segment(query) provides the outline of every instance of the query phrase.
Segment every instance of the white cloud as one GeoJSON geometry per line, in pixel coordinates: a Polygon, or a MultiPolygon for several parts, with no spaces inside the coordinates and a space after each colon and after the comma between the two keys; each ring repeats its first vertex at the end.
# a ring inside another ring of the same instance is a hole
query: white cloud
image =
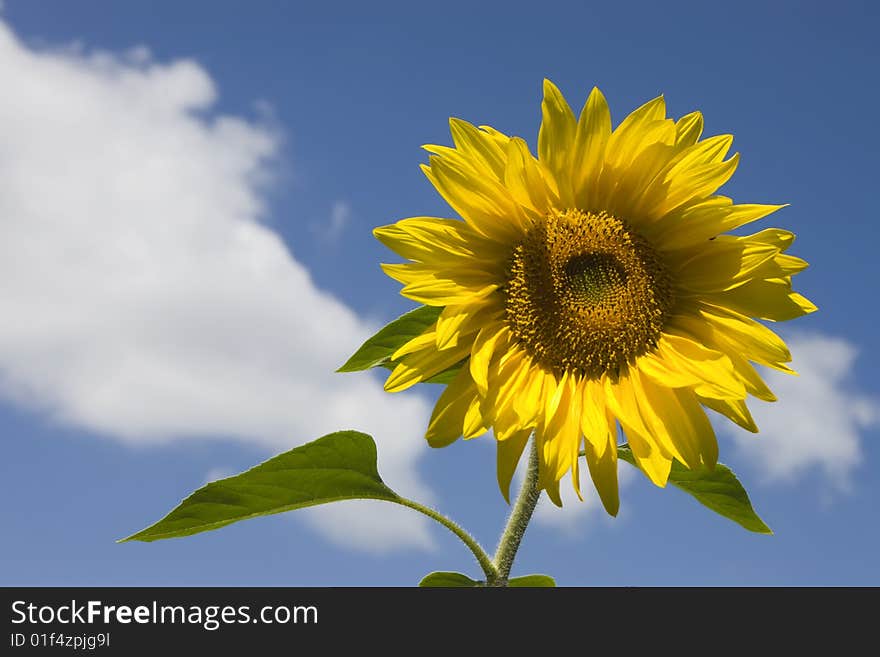
{"type": "MultiPolygon", "coordinates": [[[[191,59],[158,64],[144,47],[122,55],[87,53],[78,47],[42,52],[24,46],[0,21],[0,222],[3,232],[0,255],[0,395],[49,414],[56,421],[81,427],[133,444],[164,443],[194,438],[237,438],[278,452],[340,428],[359,428],[375,435],[379,444],[381,471],[389,484],[405,494],[431,499],[416,471],[416,462],[427,449],[419,436],[429,413],[426,401],[415,395],[387,395],[369,375],[334,375],[333,370],[373,330],[344,305],[317,287],[274,232],[258,222],[264,211],[263,193],[280,137],[267,126],[235,117],[209,114],[218,94],[208,73],[191,59]]],[[[427,546],[427,521],[412,512],[377,503],[334,511],[334,522],[346,522],[346,544],[427,546]]],[[[314,514],[313,524],[336,537],[325,516],[314,514]]]]}
{"type": "Polygon", "coordinates": [[[743,455],[757,466],[767,481],[789,481],[815,470],[822,472],[833,487],[844,490],[850,486],[851,475],[862,459],[861,443],[864,430],[880,423],[880,404],[858,390],[852,377],[858,351],[852,344],[841,338],[817,333],[808,334],[794,333],[787,340],[793,355],[793,367],[800,373],[797,377],[766,369],[761,372],[779,399],[776,403],[749,402],[761,433],[752,435],[721,421],[716,424],[721,431],[733,436],[743,455]]]}
{"type": "Polygon", "coordinates": [[[314,222],[310,225],[313,233],[322,241],[328,243],[332,243],[336,242],[341,238],[344,231],[348,226],[352,217],[352,210],[350,205],[346,201],[337,200],[332,205],[329,217],[326,221],[314,222]]]}

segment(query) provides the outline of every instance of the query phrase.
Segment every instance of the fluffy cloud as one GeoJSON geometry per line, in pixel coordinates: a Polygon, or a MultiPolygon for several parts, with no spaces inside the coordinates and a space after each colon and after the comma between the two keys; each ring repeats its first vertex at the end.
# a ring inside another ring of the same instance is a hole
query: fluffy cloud
{"type": "Polygon", "coordinates": [[[328,219],[320,222],[314,222],[309,226],[317,238],[326,243],[335,243],[342,237],[343,233],[350,223],[352,216],[352,210],[350,205],[344,201],[338,200],[333,203],[328,219]]]}
{"type": "MultiPolygon", "coordinates": [[[[0,75],[5,91],[0,107],[0,222],[3,232],[0,255],[0,395],[43,411],[55,420],[132,443],[163,443],[199,437],[243,440],[277,451],[341,428],[360,428],[377,436],[383,473],[388,483],[406,494],[431,498],[417,474],[416,463],[426,446],[417,437],[427,418],[427,402],[414,395],[388,396],[371,377],[333,374],[334,368],[373,330],[344,305],[316,287],[276,234],[258,221],[264,213],[263,195],[280,139],[269,127],[233,116],[215,116],[210,112],[218,94],[207,72],[191,60],[156,63],[143,47],[121,55],[76,50],[38,51],[27,47],[0,21],[0,75]]],[[[426,520],[401,508],[366,506],[335,510],[332,522],[347,522],[346,542],[381,549],[391,544],[428,545],[426,520]]],[[[313,523],[335,536],[325,516],[311,515],[313,523]]]]}
{"type": "Polygon", "coordinates": [[[879,402],[864,395],[855,386],[853,372],[857,354],[855,346],[843,339],[818,333],[808,334],[794,333],[787,340],[794,358],[793,367],[800,373],[797,377],[783,374],[774,370],[764,370],[765,379],[778,397],[778,402],[770,404],[759,402],[749,403],[761,432],[756,436],[719,422],[717,426],[721,431],[733,436],[743,455],[758,467],[767,481],[789,481],[812,470],[822,472],[833,487],[844,490],[849,487],[852,472],[861,460],[861,441],[864,430],[880,422],[879,402]]]}

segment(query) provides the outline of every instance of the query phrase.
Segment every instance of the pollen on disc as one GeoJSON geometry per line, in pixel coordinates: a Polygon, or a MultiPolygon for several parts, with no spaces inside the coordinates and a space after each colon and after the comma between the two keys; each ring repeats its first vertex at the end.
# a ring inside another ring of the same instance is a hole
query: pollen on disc
{"type": "Polygon", "coordinates": [[[605,374],[617,375],[625,365],[654,347],[673,303],[672,285],[667,271],[658,255],[646,240],[629,228],[625,222],[606,213],[587,213],[577,209],[552,212],[534,226],[514,249],[509,265],[506,286],[506,321],[514,335],[531,355],[544,366],[558,372],[571,371],[593,379],[605,374]]]}

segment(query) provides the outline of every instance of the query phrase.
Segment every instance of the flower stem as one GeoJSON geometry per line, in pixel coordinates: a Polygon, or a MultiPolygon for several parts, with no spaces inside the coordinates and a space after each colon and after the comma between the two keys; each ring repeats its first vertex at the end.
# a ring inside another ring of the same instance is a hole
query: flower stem
{"type": "Polygon", "coordinates": [[[493,562],[476,540],[454,521],[431,508],[406,498],[399,498],[396,503],[417,511],[431,518],[446,527],[462,541],[471,551],[485,574],[487,584],[494,585],[498,578],[498,572],[493,562]]]}
{"type": "Polygon", "coordinates": [[[540,496],[540,490],[537,485],[538,475],[538,453],[537,442],[533,437],[526,475],[518,496],[498,545],[494,560],[494,566],[497,571],[497,580],[494,585],[505,586],[517,552],[532,515],[540,496]]]}

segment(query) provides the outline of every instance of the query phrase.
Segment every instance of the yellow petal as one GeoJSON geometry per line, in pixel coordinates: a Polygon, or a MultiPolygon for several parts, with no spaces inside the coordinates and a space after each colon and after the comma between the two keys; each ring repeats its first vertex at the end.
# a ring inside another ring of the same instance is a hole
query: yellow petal
{"type": "Polygon", "coordinates": [[[749,235],[732,237],[734,239],[742,241],[757,242],[774,246],[781,252],[786,251],[793,243],[795,239],[795,234],[790,231],[778,228],[767,228],[756,233],[749,235]]]}
{"type": "Polygon", "coordinates": [[[568,404],[567,384],[569,375],[566,371],[558,381],[552,395],[548,395],[545,399],[545,409],[535,433],[539,455],[539,459],[542,465],[538,486],[544,488],[559,479],[557,475],[560,464],[564,457],[561,451],[561,443],[559,439],[559,425],[564,418],[563,414],[554,424],[557,410],[564,414],[568,404]]]}
{"type": "Polygon", "coordinates": [[[690,201],[702,199],[711,195],[723,185],[733,174],[737,167],[739,160],[738,152],[725,162],[698,165],[681,174],[663,176],[656,182],[665,190],[661,202],[650,206],[645,206],[643,210],[649,218],[657,219],[690,201]]]}
{"type": "Polygon", "coordinates": [[[476,388],[464,367],[440,396],[433,410],[426,434],[427,441],[433,447],[444,447],[454,442],[462,435],[465,415],[473,399],[476,395],[476,388]]]}
{"type": "Polygon", "coordinates": [[[791,353],[784,341],[772,330],[756,321],[737,312],[724,308],[701,304],[700,316],[714,329],[720,339],[726,342],[739,353],[749,359],[790,373],[792,371],[782,363],[791,362],[791,353]]]}
{"type": "Polygon", "coordinates": [[[468,319],[474,312],[475,306],[472,304],[464,304],[460,305],[452,305],[444,307],[437,321],[436,326],[435,341],[437,348],[441,350],[447,347],[453,347],[457,345],[461,332],[462,326],[466,324],[468,319]]]}
{"type": "Polygon", "coordinates": [[[652,440],[641,416],[633,389],[628,379],[622,377],[616,384],[607,379],[606,386],[607,400],[611,410],[621,424],[637,464],[656,486],[665,487],[671,467],[672,458],[661,446],[652,440]]]}
{"type": "Polygon", "coordinates": [[[472,398],[464,417],[462,434],[465,439],[471,439],[484,434],[488,429],[489,424],[482,413],[481,397],[475,394],[472,398]]]}
{"type": "Polygon", "coordinates": [[[586,381],[582,388],[582,406],[581,429],[585,437],[585,443],[590,443],[596,457],[602,457],[609,440],[609,436],[613,434],[615,427],[609,423],[605,400],[605,391],[603,385],[598,381],[586,381]]]}
{"type": "Polygon", "coordinates": [[[449,121],[451,134],[456,147],[470,158],[478,166],[491,173],[499,181],[503,180],[505,165],[505,153],[498,141],[485,131],[477,128],[466,121],[451,117],[449,121]]]}
{"type": "Polygon", "coordinates": [[[385,383],[384,388],[387,392],[399,392],[452,367],[468,356],[469,344],[441,351],[428,349],[405,356],[391,373],[385,383]]]}
{"type": "Polygon", "coordinates": [[[733,289],[751,280],[764,264],[772,262],[779,253],[778,247],[755,241],[747,241],[724,235],[699,247],[694,255],[674,267],[676,282],[684,288],[693,292],[718,292],[733,289]]]}
{"type": "Polygon", "coordinates": [[[616,178],[616,185],[608,185],[608,193],[601,197],[611,212],[616,215],[630,217],[634,225],[641,225],[642,206],[660,202],[662,198],[661,192],[653,192],[649,182],[658,176],[668,162],[673,153],[675,136],[675,125],[670,121],[661,121],[644,136],[640,151],[630,164],[621,170],[612,170],[608,172],[616,178]],[[649,194],[653,193],[657,196],[653,201],[649,194]]]}
{"type": "Polygon", "coordinates": [[[658,222],[661,232],[654,237],[655,243],[661,250],[671,250],[685,248],[703,243],[712,238],[762,218],[786,206],[782,205],[741,204],[731,205],[730,200],[725,197],[712,197],[706,201],[688,207],[681,212],[671,213],[658,222]]]}
{"type": "Polygon", "coordinates": [[[436,322],[424,332],[416,336],[405,343],[393,353],[390,360],[395,361],[406,355],[421,351],[427,349],[432,350],[436,342],[436,322]]]}
{"type": "Polygon", "coordinates": [[[800,308],[803,314],[810,314],[818,309],[809,299],[797,293],[789,294],[789,300],[800,308]]]}
{"type": "Polygon", "coordinates": [[[774,258],[774,266],[770,274],[772,277],[787,276],[792,276],[808,268],[809,264],[803,259],[793,256],[785,254],[780,254],[774,258]]]}
{"type": "Polygon", "coordinates": [[[668,481],[668,477],[671,470],[672,458],[664,455],[657,446],[651,444],[644,435],[630,427],[624,429],[630,447],[639,469],[658,487],[665,487],[668,481]]]}
{"type": "Polygon", "coordinates": [[[444,307],[436,323],[436,345],[439,350],[457,346],[460,340],[468,337],[488,324],[500,323],[503,315],[503,308],[492,302],[491,296],[486,303],[454,305],[444,307]]]}
{"type": "Polygon", "coordinates": [[[685,421],[692,431],[689,435],[697,444],[702,464],[710,469],[716,467],[718,456],[718,445],[714,430],[699,401],[699,397],[692,391],[684,389],[675,390],[680,406],[688,418],[685,421]]]}
{"type": "Polygon", "coordinates": [[[693,145],[699,140],[703,130],[703,116],[699,111],[695,111],[680,118],[675,124],[676,130],[676,146],[683,149],[693,145]]]}
{"type": "Polygon", "coordinates": [[[541,416],[544,422],[555,414],[561,400],[564,390],[560,379],[550,372],[545,373],[543,396],[544,398],[544,405],[541,416]]]}
{"type": "MultiPolygon", "coordinates": [[[[668,327],[700,344],[723,353],[731,363],[734,375],[741,383],[747,393],[766,401],[775,401],[776,397],[745,358],[749,353],[749,345],[738,342],[731,334],[719,329],[711,323],[693,316],[675,316],[669,320],[668,327]]],[[[697,392],[706,397],[731,398],[726,392],[719,392],[705,386],[696,386],[697,392]]],[[[785,366],[778,366],[779,370],[785,366]]],[[[763,329],[769,333],[769,329],[763,329]]]]}
{"type": "Polygon", "coordinates": [[[507,361],[500,361],[494,372],[490,376],[490,391],[484,399],[484,404],[494,409],[492,422],[499,440],[503,440],[514,432],[535,426],[531,418],[525,419],[519,414],[513,402],[519,392],[532,374],[531,364],[525,353],[517,349],[507,361]]]}
{"type": "Polygon", "coordinates": [[[497,445],[497,476],[499,487],[505,500],[510,504],[510,484],[519,462],[522,454],[531,434],[531,430],[527,429],[516,433],[505,440],[496,441],[497,445]]]}
{"type": "MultiPolygon", "coordinates": [[[[559,480],[566,469],[565,464],[570,455],[564,440],[564,435],[560,433],[560,426],[564,421],[570,398],[570,390],[568,386],[568,374],[564,373],[559,380],[556,388],[546,401],[545,410],[545,416],[541,420],[535,430],[535,438],[537,442],[539,467],[538,472],[538,487],[544,489],[554,504],[561,506],[562,502],[559,496],[559,480]],[[555,417],[557,412],[561,413],[559,419],[555,417]]],[[[569,469],[572,463],[567,463],[569,469]]]]}
{"type": "Polygon", "coordinates": [[[630,377],[637,395],[637,400],[647,427],[654,440],[665,447],[674,457],[692,469],[697,468],[702,464],[712,468],[717,461],[718,449],[713,429],[701,408],[694,393],[686,388],[669,388],[655,384],[648,379],[641,379],[635,370],[630,377]]]}
{"type": "Polygon", "coordinates": [[[611,133],[611,118],[607,103],[600,90],[594,87],[588,98],[580,115],[577,126],[571,166],[576,206],[584,208],[593,207],[592,199],[596,196],[596,182],[599,177],[604,160],[605,148],[611,133]]]}
{"type": "Polygon", "coordinates": [[[477,233],[501,243],[514,243],[523,230],[525,218],[518,204],[514,202],[506,188],[500,183],[461,162],[449,157],[430,156],[430,166],[422,166],[422,170],[441,195],[477,233]]]}
{"type": "Polygon", "coordinates": [[[488,387],[489,366],[495,353],[496,347],[501,340],[503,345],[509,335],[509,330],[503,323],[488,325],[481,329],[472,345],[470,354],[469,369],[478,389],[482,395],[486,395],[488,387]]]}
{"type": "Polygon", "coordinates": [[[693,387],[698,394],[705,394],[718,398],[744,398],[746,394],[743,383],[736,375],[729,357],[721,352],[698,343],[691,339],[674,333],[663,332],[655,351],[644,355],[637,360],[638,369],[658,384],[673,387],[693,387]]]}
{"type": "Polygon", "coordinates": [[[484,125],[480,125],[479,129],[485,133],[492,141],[496,143],[501,150],[505,152],[510,137],[494,128],[492,126],[484,125]]]}
{"type": "Polygon", "coordinates": [[[503,281],[503,277],[498,276],[496,272],[475,261],[469,261],[466,266],[462,266],[450,268],[439,268],[433,264],[423,263],[398,263],[388,264],[384,263],[380,266],[386,274],[400,282],[406,284],[444,280],[448,280],[462,287],[468,287],[479,290],[483,285],[499,283],[503,281]]]}
{"type": "Polygon", "coordinates": [[[485,298],[498,289],[498,284],[491,284],[478,289],[457,285],[452,281],[444,279],[433,281],[419,281],[410,284],[401,289],[401,295],[408,298],[426,305],[437,306],[444,306],[452,304],[472,303],[485,298]]]}
{"type": "Polygon", "coordinates": [[[735,353],[728,353],[737,374],[744,384],[747,393],[763,401],[773,402],[777,400],[776,396],[763,380],[752,365],[743,357],[735,353]]]}
{"type": "Polygon", "coordinates": [[[559,490],[559,481],[551,478],[548,479],[544,478],[539,472],[539,487],[543,489],[552,503],[558,507],[562,507],[562,502],[559,490]]]}
{"type": "MultiPolygon", "coordinates": [[[[641,216],[647,216],[657,220],[665,215],[656,209],[661,207],[670,209],[682,203],[670,204],[670,197],[675,198],[680,191],[680,185],[686,181],[690,181],[694,175],[700,174],[708,165],[721,163],[733,141],[732,135],[723,135],[712,137],[683,149],[675,142],[676,131],[673,127],[672,144],[665,161],[654,176],[645,180],[637,202],[633,206],[633,212],[641,216]]],[[[689,194],[686,198],[701,197],[707,194],[689,194]]]]}
{"type": "Polygon", "coordinates": [[[600,451],[591,441],[585,441],[585,454],[591,477],[604,507],[609,515],[616,516],[619,509],[619,497],[617,451],[616,440],[609,435],[606,443],[600,451]]]}
{"type": "Polygon", "coordinates": [[[596,191],[591,205],[598,208],[608,208],[617,213],[626,213],[628,220],[641,224],[646,217],[637,208],[644,203],[642,198],[646,181],[653,179],[668,161],[674,150],[673,146],[675,135],[674,123],[670,120],[662,119],[648,123],[640,129],[630,131],[625,138],[614,140],[620,129],[616,130],[609,139],[605,155],[606,159],[596,185],[596,191]],[[625,192],[618,190],[622,183],[626,188],[625,192]],[[642,187],[633,193],[636,184],[642,187]]]}
{"type": "Polygon", "coordinates": [[[665,101],[662,95],[646,103],[629,114],[613,132],[610,136],[606,147],[605,162],[612,167],[622,167],[629,163],[639,151],[648,126],[651,124],[665,119],[665,101]]]}
{"type": "Polygon", "coordinates": [[[571,181],[571,154],[575,141],[576,123],[572,110],[560,91],[553,83],[545,79],[543,87],[544,95],[542,106],[542,123],[539,131],[538,144],[539,159],[554,178],[558,190],[566,205],[570,205],[573,200],[571,181]]]}
{"type": "Polygon", "coordinates": [[[632,387],[638,412],[642,420],[642,427],[653,444],[659,445],[667,453],[692,468],[699,464],[699,455],[695,441],[691,439],[685,419],[686,415],[682,412],[673,388],[655,385],[648,377],[640,378],[637,368],[633,368],[627,376],[632,387]]]}
{"type": "Polygon", "coordinates": [[[476,302],[486,297],[499,288],[501,281],[493,276],[490,272],[470,270],[438,270],[432,266],[417,263],[389,264],[381,264],[384,273],[405,285],[401,290],[402,295],[427,305],[440,306],[465,304],[476,302]]]}
{"type": "Polygon", "coordinates": [[[469,225],[460,220],[429,217],[413,217],[398,221],[394,224],[378,227],[372,233],[386,246],[405,258],[419,262],[433,264],[439,268],[450,267],[473,267],[473,259],[480,258],[485,263],[491,263],[497,259],[502,259],[509,248],[478,235],[469,225]]]}
{"type": "Polygon", "coordinates": [[[800,294],[792,292],[790,278],[775,278],[767,280],[753,280],[732,290],[704,295],[704,300],[711,304],[727,308],[748,316],[774,321],[786,321],[816,311],[816,306],[800,294]]]}
{"type": "Polygon", "coordinates": [[[710,398],[700,397],[700,402],[709,408],[723,415],[738,425],[747,430],[754,433],[758,433],[758,428],[744,400],[721,400],[710,398]]]}
{"type": "Polygon", "coordinates": [[[578,457],[580,449],[581,424],[583,393],[575,376],[567,374],[562,378],[557,392],[559,399],[553,414],[545,417],[543,433],[543,446],[545,454],[552,455],[547,460],[556,464],[555,471],[549,468],[547,472],[553,472],[556,479],[562,478],[566,472],[571,470],[578,457]]]}
{"type": "Polygon", "coordinates": [[[668,179],[672,179],[678,176],[686,174],[703,165],[722,162],[732,146],[733,140],[733,135],[725,134],[711,137],[697,143],[681,151],[674,161],[670,163],[669,167],[665,174],[668,179]]]}
{"type": "Polygon", "coordinates": [[[546,214],[551,206],[550,193],[537,162],[530,153],[525,142],[519,138],[512,138],[508,144],[507,155],[507,166],[505,172],[505,183],[513,198],[521,205],[528,209],[541,215],[546,214]]]}
{"type": "Polygon", "coordinates": [[[529,358],[525,355],[523,366],[527,371],[520,386],[514,392],[511,402],[514,410],[523,426],[533,426],[539,416],[543,413],[544,385],[547,376],[542,369],[534,365],[529,358]]]}

